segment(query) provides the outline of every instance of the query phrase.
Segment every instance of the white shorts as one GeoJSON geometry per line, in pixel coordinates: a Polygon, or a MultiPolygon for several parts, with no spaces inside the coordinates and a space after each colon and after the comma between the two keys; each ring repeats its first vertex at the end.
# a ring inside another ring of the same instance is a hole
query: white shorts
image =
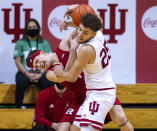
{"type": "Polygon", "coordinates": [[[94,128],[100,130],[101,130],[104,123],[105,118],[108,112],[109,112],[113,105],[115,101],[116,97],[116,89],[109,89],[111,90],[95,91],[87,91],[87,95],[85,100],[81,107],[79,109],[76,116],[74,122],[72,123],[78,127],[82,126],[86,126],[90,125],[94,128]]]}

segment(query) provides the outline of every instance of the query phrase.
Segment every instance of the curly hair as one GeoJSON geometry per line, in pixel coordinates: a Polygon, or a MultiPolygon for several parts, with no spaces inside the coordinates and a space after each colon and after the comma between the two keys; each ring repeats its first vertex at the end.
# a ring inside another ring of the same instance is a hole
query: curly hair
{"type": "Polygon", "coordinates": [[[85,14],[87,15],[82,16],[80,22],[84,27],[89,28],[96,32],[102,28],[102,22],[101,21],[97,16],[90,13],[85,14]]]}

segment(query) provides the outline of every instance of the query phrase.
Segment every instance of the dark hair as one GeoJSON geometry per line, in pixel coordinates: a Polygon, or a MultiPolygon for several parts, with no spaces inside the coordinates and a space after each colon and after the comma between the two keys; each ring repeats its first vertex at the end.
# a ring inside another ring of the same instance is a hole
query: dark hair
{"type": "Polygon", "coordinates": [[[34,51],[30,51],[26,59],[26,64],[29,68],[29,61],[33,54],[37,51],[39,50],[32,50],[34,51]]]}
{"type": "Polygon", "coordinates": [[[89,28],[96,32],[102,28],[102,22],[101,21],[97,16],[90,13],[86,13],[88,14],[82,16],[80,22],[84,27],[89,28]]]}
{"type": "Polygon", "coordinates": [[[37,20],[33,18],[32,18],[28,20],[25,25],[22,39],[25,40],[29,39],[28,38],[27,31],[28,24],[33,21],[33,23],[34,21],[37,26],[39,30],[39,34],[37,36],[37,40],[42,43],[43,41],[43,39],[41,35],[40,34],[41,29],[39,24],[37,20]]]}

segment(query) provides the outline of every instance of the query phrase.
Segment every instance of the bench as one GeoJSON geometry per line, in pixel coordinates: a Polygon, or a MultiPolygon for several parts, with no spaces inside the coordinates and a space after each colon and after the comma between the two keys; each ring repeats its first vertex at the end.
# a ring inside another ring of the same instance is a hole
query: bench
{"type": "MultiPolygon", "coordinates": [[[[117,84],[117,95],[122,104],[127,103],[145,103],[143,104],[150,103],[157,103],[157,84],[117,84]]],[[[15,100],[15,85],[5,84],[0,84],[0,104],[14,104],[15,100]]],[[[35,104],[36,99],[38,94],[40,90],[41,89],[33,85],[29,88],[27,88],[27,89],[24,96],[24,103],[27,104],[35,104]]]]}
{"type": "MultiPolygon", "coordinates": [[[[31,129],[32,127],[32,121],[33,117],[34,109],[0,109],[0,129],[31,129]]],[[[157,109],[148,109],[141,108],[137,109],[124,109],[127,116],[129,120],[136,129],[145,128],[150,128],[148,129],[156,128],[157,130],[157,109]]],[[[114,128],[119,128],[117,125],[112,122],[111,122],[108,124],[103,126],[104,130],[106,128],[116,129],[114,128]]]]}
{"type": "MultiPolygon", "coordinates": [[[[143,128],[151,129],[156,128],[157,130],[157,84],[117,84],[117,95],[120,100],[122,104],[147,104],[153,104],[154,106],[155,107],[148,108],[136,106],[132,108],[124,108],[126,116],[133,126],[134,128],[139,129],[145,129],[143,128]]],[[[31,129],[32,125],[32,121],[33,117],[34,109],[0,109],[0,129],[31,129]]],[[[0,104],[7,103],[14,103],[14,99],[15,85],[8,85],[0,84],[0,104]]],[[[32,87],[27,90],[25,94],[24,103],[35,103],[36,97],[40,90],[37,88],[32,86],[32,87]]],[[[103,126],[104,129],[109,128],[116,129],[120,128],[117,125],[112,122],[108,124],[103,126]]]]}
{"type": "MultiPolygon", "coordinates": [[[[14,104],[15,102],[15,94],[16,86],[13,84],[0,84],[0,104],[14,104]]],[[[35,104],[36,100],[38,94],[41,89],[35,86],[36,85],[31,85],[30,87],[26,89],[24,97],[24,99],[23,103],[26,104],[35,104]]]]}

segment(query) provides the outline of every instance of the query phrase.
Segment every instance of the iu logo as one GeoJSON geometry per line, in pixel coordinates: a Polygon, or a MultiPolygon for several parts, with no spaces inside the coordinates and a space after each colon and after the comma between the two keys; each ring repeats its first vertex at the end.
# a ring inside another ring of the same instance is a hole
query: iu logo
{"type": "Polygon", "coordinates": [[[93,116],[95,112],[97,112],[100,104],[96,104],[98,103],[95,101],[91,102],[90,101],[89,111],[91,111],[91,113],[93,116]]]}
{"type": "MultiPolygon", "coordinates": [[[[4,31],[8,34],[13,34],[14,36],[14,40],[13,38],[12,43],[16,42],[20,37],[20,34],[24,33],[23,32],[23,28],[20,28],[20,7],[24,4],[20,3],[15,3],[11,4],[14,6],[14,13],[15,11],[14,15],[15,13],[14,18],[14,28],[10,28],[9,25],[10,22],[11,24],[9,17],[10,17],[10,13],[11,9],[2,9],[3,12],[4,10],[4,31]]],[[[29,18],[30,20],[30,12],[34,9],[23,9],[23,10],[25,13],[25,23],[29,18]]]]}
{"type": "Polygon", "coordinates": [[[125,31],[125,22],[126,12],[129,10],[125,9],[121,9],[117,10],[120,12],[120,29],[116,29],[115,24],[116,26],[116,16],[115,18],[116,14],[116,6],[118,6],[118,4],[108,4],[108,5],[110,9],[110,20],[109,20],[110,22],[109,29],[105,29],[105,15],[107,14],[105,14],[107,10],[105,9],[98,9],[98,10],[100,13],[100,15],[103,20],[103,34],[109,35],[110,38],[109,39],[107,42],[110,43],[117,43],[117,40],[115,39],[115,35],[119,35],[124,33],[125,31]]]}

